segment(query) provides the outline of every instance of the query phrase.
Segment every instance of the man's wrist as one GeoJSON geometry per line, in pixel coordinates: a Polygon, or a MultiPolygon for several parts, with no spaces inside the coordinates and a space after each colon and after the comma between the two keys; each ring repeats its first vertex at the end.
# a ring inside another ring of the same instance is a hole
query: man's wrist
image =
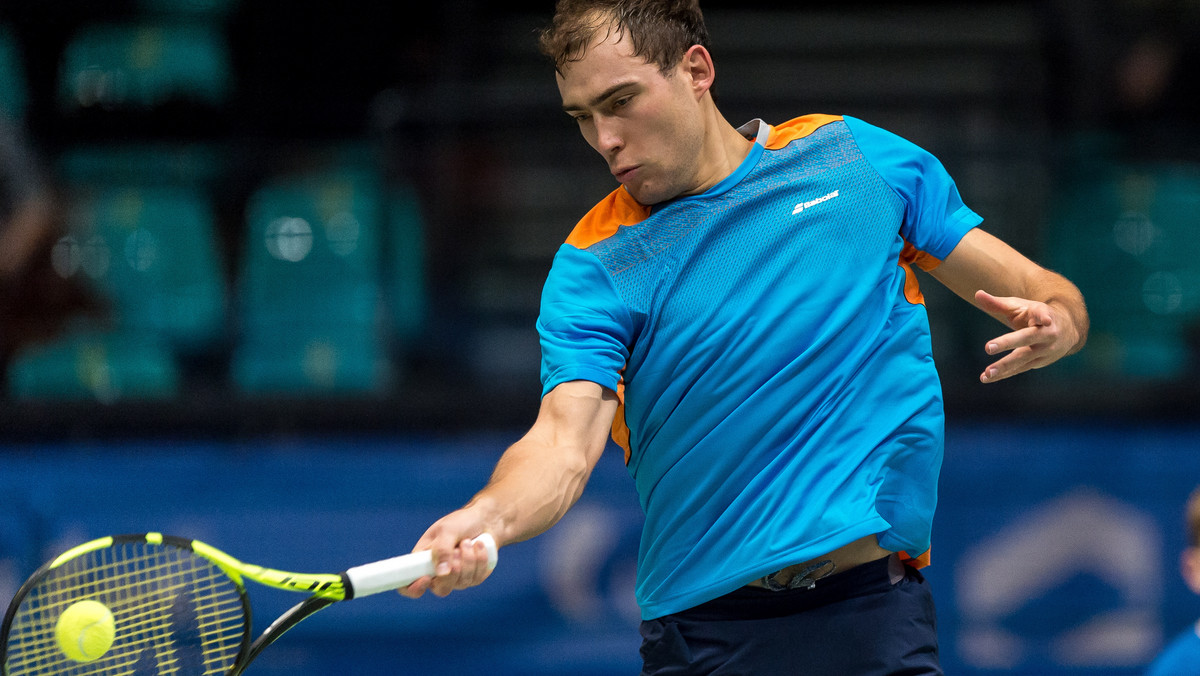
{"type": "Polygon", "coordinates": [[[1065,354],[1070,355],[1082,350],[1086,342],[1088,331],[1088,321],[1086,313],[1082,306],[1082,302],[1075,303],[1056,298],[1046,301],[1047,305],[1053,309],[1060,318],[1064,318],[1069,325],[1061,327],[1074,335],[1074,341],[1071,347],[1065,354]]]}

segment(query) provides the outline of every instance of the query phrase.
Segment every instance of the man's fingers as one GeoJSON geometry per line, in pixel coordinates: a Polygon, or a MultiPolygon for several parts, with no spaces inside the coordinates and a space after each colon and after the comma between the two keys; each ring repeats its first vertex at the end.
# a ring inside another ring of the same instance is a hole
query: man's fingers
{"type": "Polygon", "coordinates": [[[411,598],[418,598],[428,591],[438,596],[445,596],[453,591],[480,584],[490,573],[488,547],[478,538],[462,538],[462,529],[453,524],[447,525],[439,522],[425,532],[414,547],[413,551],[427,551],[433,559],[433,575],[423,577],[407,586],[398,590],[401,595],[411,598]]]}
{"type": "Polygon", "coordinates": [[[1021,373],[1032,367],[1028,364],[1031,360],[1027,358],[1022,358],[1022,351],[1026,356],[1032,352],[1027,349],[1015,351],[987,367],[980,377],[982,383],[993,383],[1021,373]]]}
{"type": "Polygon", "coordinates": [[[464,541],[454,553],[448,573],[443,577],[435,578],[435,593],[464,589],[476,585],[483,581],[488,575],[487,550],[481,542],[473,541],[464,541]]]}
{"type": "Polygon", "coordinates": [[[1049,304],[1016,297],[996,297],[982,290],[975,292],[975,301],[980,308],[1010,326],[1013,331],[988,341],[985,345],[985,352],[991,356],[1009,352],[1005,357],[988,366],[980,376],[981,382],[988,383],[1004,379],[1031,369],[1044,366],[1067,354],[1076,341],[1062,323],[1056,319],[1055,311],[1049,304]]]}
{"type": "Polygon", "coordinates": [[[1022,347],[1015,350],[1001,359],[988,366],[980,376],[981,383],[990,383],[1005,379],[1046,365],[1052,360],[1047,358],[1045,352],[1035,350],[1029,347],[1022,347]]]}
{"type": "Polygon", "coordinates": [[[976,301],[985,306],[993,306],[998,302],[996,298],[982,289],[975,292],[975,297],[976,301]]]}
{"type": "Polygon", "coordinates": [[[1040,327],[1033,326],[1017,330],[990,340],[985,346],[985,352],[991,356],[1022,347],[1031,346],[1041,342],[1040,327]]]}
{"type": "Polygon", "coordinates": [[[427,589],[438,596],[444,597],[453,591],[467,588],[478,584],[488,577],[490,573],[487,549],[482,542],[474,541],[464,541],[447,556],[437,561],[434,578],[422,578],[428,580],[427,589]]]}
{"type": "Polygon", "coordinates": [[[996,297],[982,290],[978,290],[975,294],[975,300],[984,311],[991,313],[1008,314],[1020,308],[1020,303],[1016,302],[1019,299],[996,297]]]}
{"type": "Polygon", "coordinates": [[[464,543],[463,548],[464,561],[462,579],[460,583],[464,586],[472,586],[481,582],[490,575],[488,550],[482,541],[476,540],[468,545],[464,543]]]}
{"type": "Polygon", "coordinates": [[[449,556],[437,561],[434,577],[430,589],[435,595],[442,597],[446,596],[458,586],[458,581],[461,576],[462,568],[462,557],[459,549],[455,548],[449,556]]]}
{"type": "Polygon", "coordinates": [[[418,579],[406,587],[398,589],[400,594],[406,597],[415,599],[421,597],[427,591],[432,580],[433,579],[427,576],[418,579]]]}
{"type": "Polygon", "coordinates": [[[990,383],[1005,379],[1036,367],[1042,353],[1041,349],[1047,338],[1043,328],[1035,326],[1030,326],[992,339],[985,346],[985,352],[991,356],[1007,352],[1009,353],[986,368],[979,378],[982,383],[990,383]]]}

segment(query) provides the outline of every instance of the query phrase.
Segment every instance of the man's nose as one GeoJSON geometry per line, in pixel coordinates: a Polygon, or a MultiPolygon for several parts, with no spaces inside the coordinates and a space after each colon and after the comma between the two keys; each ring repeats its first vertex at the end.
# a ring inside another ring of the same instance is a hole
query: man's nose
{"type": "Polygon", "coordinates": [[[596,121],[597,139],[597,149],[603,154],[607,156],[622,149],[623,145],[623,139],[619,129],[619,125],[615,121],[610,118],[597,117],[596,121]]]}

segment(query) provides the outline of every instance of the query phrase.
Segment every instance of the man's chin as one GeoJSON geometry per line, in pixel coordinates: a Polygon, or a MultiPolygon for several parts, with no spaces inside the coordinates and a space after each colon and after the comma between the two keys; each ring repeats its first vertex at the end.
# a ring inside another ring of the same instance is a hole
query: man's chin
{"type": "Polygon", "coordinates": [[[676,196],[663,190],[655,190],[651,187],[643,185],[624,185],[627,192],[640,204],[644,206],[652,206],[669,200],[676,196]]]}

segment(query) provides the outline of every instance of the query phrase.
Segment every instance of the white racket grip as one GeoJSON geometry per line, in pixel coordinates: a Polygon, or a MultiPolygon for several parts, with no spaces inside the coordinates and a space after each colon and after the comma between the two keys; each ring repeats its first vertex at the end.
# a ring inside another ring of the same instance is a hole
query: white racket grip
{"type": "MultiPolygon", "coordinates": [[[[344,574],[349,584],[352,597],[356,598],[394,590],[403,587],[424,576],[432,576],[435,572],[431,551],[425,550],[366,564],[348,569],[344,574]]],[[[498,552],[494,538],[487,532],[472,540],[464,541],[465,546],[472,544],[475,540],[483,542],[487,550],[489,571],[495,568],[498,560],[498,552]]]]}

